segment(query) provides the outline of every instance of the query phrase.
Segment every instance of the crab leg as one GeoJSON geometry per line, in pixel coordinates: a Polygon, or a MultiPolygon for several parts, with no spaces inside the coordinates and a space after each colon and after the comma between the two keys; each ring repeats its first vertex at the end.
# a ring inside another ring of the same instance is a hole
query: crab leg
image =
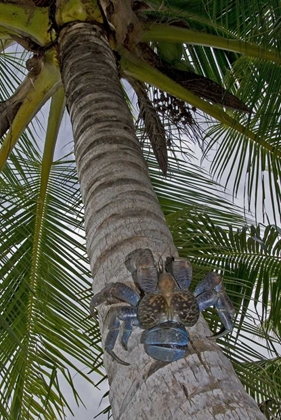
{"type": "MultiPolygon", "coordinates": [[[[139,323],[136,317],[137,315],[131,319],[125,319],[124,322],[124,326],[123,333],[121,339],[121,344],[125,350],[128,350],[127,346],[128,342],[129,339],[132,333],[133,326],[139,326],[139,323]]],[[[129,308],[132,309],[136,309],[134,308],[129,308]]]]}
{"type": "Polygon", "coordinates": [[[117,357],[117,356],[113,351],[119,332],[120,328],[120,322],[118,318],[117,317],[116,311],[113,311],[111,315],[108,327],[109,330],[105,340],[105,350],[116,360],[120,363],[128,365],[127,364],[117,357]]]}
{"type": "Polygon", "coordinates": [[[192,279],[192,267],[190,263],[187,259],[179,258],[167,258],[166,263],[166,270],[173,275],[179,287],[183,290],[187,290],[188,289],[192,279]]]}
{"type": "Polygon", "coordinates": [[[139,303],[140,298],[139,294],[134,291],[126,285],[120,282],[114,283],[109,283],[98,293],[92,298],[90,305],[90,311],[93,316],[95,316],[95,307],[103,303],[109,304],[116,303],[123,301],[135,307],[139,303]]]}
{"type": "Polygon", "coordinates": [[[124,348],[128,347],[127,346],[127,342],[132,332],[132,327],[137,321],[136,316],[137,318],[137,309],[134,307],[120,307],[112,311],[110,315],[110,319],[108,325],[108,333],[105,340],[105,350],[116,360],[120,363],[124,365],[130,365],[123,361],[117,356],[113,350],[120,330],[120,321],[125,321],[125,327],[121,342],[124,348]]]}
{"type": "Polygon", "coordinates": [[[137,249],[129,254],[125,263],[126,267],[130,271],[135,282],[145,293],[151,293],[155,291],[157,287],[158,276],[158,272],[152,253],[149,249],[137,249]]]}
{"type": "Polygon", "coordinates": [[[219,332],[208,338],[217,338],[221,337],[229,332],[233,329],[233,322],[232,320],[235,314],[235,310],[232,303],[227,295],[221,296],[214,291],[208,291],[204,292],[197,297],[197,301],[199,306],[200,311],[202,311],[209,307],[214,305],[216,307],[218,314],[223,326],[219,332]]]}
{"type": "Polygon", "coordinates": [[[133,306],[129,306],[119,307],[109,312],[108,333],[105,340],[105,349],[115,360],[124,365],[129,365],[117,357],[113,350],[120,330],[120,321],[125,321],[125,329],[121,340],[124,348],[127,348],[127,343],[132,331],[132,326],[137,324],[137,309],[136,307],[140,299],[140,295],[126,285],[120,282],[107,284],[103,289],[92,298],[90,305],[90,311],[93,316],[96,316],[95,308],[102,303],[110,304],[122,301],[133,306]]]}

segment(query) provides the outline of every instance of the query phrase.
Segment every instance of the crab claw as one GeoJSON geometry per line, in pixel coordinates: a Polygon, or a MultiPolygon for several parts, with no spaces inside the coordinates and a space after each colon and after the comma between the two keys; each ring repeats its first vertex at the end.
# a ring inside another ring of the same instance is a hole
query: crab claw
{"type": "Polygon", "coordinates": [[[207,337],[210,339],[216,339],[221,337],[229,333],[233,328],[233,319],[235,315],[235,309],[230,299],[226,293],[223,293],[218,299],[215,305],[216,308],[220,319],[223,325],[219,332],[216,333],[211,336],[207,337]]]}
{"type": "Polygon", "coordinates": [[[233,320],[235,313],[235,309],[230,299],[226,293],[222,280],[215,272],[211,272],[200,282],[196,289],[194,293],[198,303],[200,311],[202,311],[209,307],[214,306],[217,310],[218,314],[223,326],[219,332],[207,338],[216,339],[225,335],[230,332],[233,328],[233,320]]]}

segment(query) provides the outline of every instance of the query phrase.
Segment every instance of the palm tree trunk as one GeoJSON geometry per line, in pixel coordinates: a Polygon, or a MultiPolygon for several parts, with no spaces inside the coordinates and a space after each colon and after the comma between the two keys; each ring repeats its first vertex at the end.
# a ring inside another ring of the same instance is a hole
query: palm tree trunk
{"type": "MultiPolygon", "coordinates": [[[[76,161],[85,208],[85,220],[88,252],[93,276],[93,292],[98,292],[108,282],[122,281],[132,285],[132,279],[124,264],[127,255],[133,250],[139,248],[150,248],[156,261],[167,256],[176,255],[176,250],[160,207],[151,185],[146,164],[142,156],[141,149],[135,134],[131,115],[126,103],[119,80],[115,58],[109,46],[106,34],[98,27],[85,22],[63,28],[59,40],[61,71],[74,133],[76,161]]],[[[190,329],[191,340],[188,357],[165,366],[156,363],[146,355],[140,342],[140,329],[136,328],[129,342],[129,349],[127,353],[116,343],[115,352],[128,362],[131,366],[122,366],[105,353],[104,360],[110,385],[110,399],[114,419],[203,419],[264,419],[254,400],[246,394],[231,365],[215,343],[205,338],[210,333],[204,321],[200,319],[196,326],[190,329]]],[[[107,308],[103,308],[99,311],[103,339],[108,331],[103,324],[107,308]]]]}

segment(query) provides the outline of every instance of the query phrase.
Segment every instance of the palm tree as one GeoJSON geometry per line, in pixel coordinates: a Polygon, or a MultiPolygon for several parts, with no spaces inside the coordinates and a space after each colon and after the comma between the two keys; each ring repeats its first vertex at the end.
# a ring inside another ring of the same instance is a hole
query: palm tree
{"type": "MultiPolygon", "coordinates": [[[[1,4],[1,35],[3,51],[14,41],[31,54],[16,60],[26,60],[28,73],[13,95],[1,104],[1,133],[6,133],[0,154],[2,207],[1,230],[3,234],[2,254],[1,337],[1,413],[4,418],[58,418],[68,404],[60,390],[58,372],[63,374],[78,399],[68,368],[78,369],[68,358],[73,356],[91,369],[100,352],[97,327],[86,314],[90,294],[83,240],[75,230],[81,227],[81,201],[77,193],[77,182],[71,161],[54,161],[54,151],[59,127],[66,102],[73,129],[76,166],[83,199],[87,248],[95,294],[111,281],[132,282],[124,262],[132,249],[150,248],[156,261],[178,253],[192,259],[196,281],[211,269],[220,269],[229,283],[228,290],[239,312],[234,334],[221,343],[248,391],[259,401],[280,399],[279,360],[275,345],[278,339],[271,336],[262,323],[259,328],[248,323],[249,303],[254,292],[255,304],[261,298],[263,319],[268,315],[269,301],[272,330],[278,331],[278,299],[280,287],[277,255],[280,249],[279,229],[269,221],[279,222],[280,137],[278,116],[280,96],[277,86],[280,80],[279,31],[279,9],[272,3],[259,1],[250,6],[227,1],[205,3],[173,1],[169,5],[156,0],[152,2],[43,2],[11,2],[1,4]],[[262,214],[269,219],[266,227],[242,227],[245,221],[236,208],[215,194],[215,185],[203,172],[181,169],[182,161],[169,155],[169,168],[177,183],[165,182],[150,159],[151,178],[161,205],[157,200],[120,81],[120,77],[126,78],[137,94],[144,127],[163,173],[167,172],[167,132],[178,129],[182,132],[186,125],[196,126],[192,112],[198,110],[214,119],[209,120],[211,140],[204,150],[207,154],[217,139],[222,138],[212,162],[212,169],[219,177],[226,172],[228,184],[233,177],[233,192],[237,192],[246,175],[245,198],[255,212],[267,199],[273,210],[273,215],[262,214]],[[23,131],[49,97],[51,101],[44,150],[39,154],[33,130],[23,131]],[[249,344],[237,342],[246,332],[267,338],[270,348],[270,359],[261,358],[258,352],[249,352],[249,344]],[[180,121],[172,113],[174,106],[179,108],[180,121]],[[190,189],[180,184],[192,181],[190,189]],[[247,354],[256,356],[251,362],[247,354]]],[[[140,329],[134,330],[126,357],[131,365],[124,367],[105,354],[104,361],[110,385],[111,404],[114,418],[185,418],[189,414],[196,418],[264,418],[262,412],[240,383],[231,365],[217,345],[205,337],[210,334],[204,320],[200,320],[190,331],[191,339],[188,357],[168,365],[155,365],[140,345],[140,329]]],[[[99,313],[103,338],[107,332],[105,318],[107,310],[104,306],[99,313]]],[[[3,69],[10,75],[9,54],[5,52],[3,69]]],[[[5,94],[16,85],[11,79],[3,85],[5,94]]],[[[209,310],[207,317],[214,329],[217,321],[209,310]]],[[[98,358],[94,369],[99,372],[100,362],[98,358]]],[[[117,345],[116,352],[125,352],[117,345]]]]}

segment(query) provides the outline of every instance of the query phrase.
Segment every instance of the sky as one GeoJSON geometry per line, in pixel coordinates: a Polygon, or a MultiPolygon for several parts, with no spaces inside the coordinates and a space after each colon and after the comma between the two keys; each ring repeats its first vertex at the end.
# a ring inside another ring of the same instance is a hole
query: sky
{"type": "MultiPolygon", "coordinates": [[[[64,394],[66,397],[69,396],[68,401],[72,401],[71,408],[73,412],[73,416],[67,409],[66,412],[66,420],[75,419],[91,420],[98,414],[109,406],[109,402],[108,397],[103,398],[104,394],[108,391],[108,384],[106,380],[99,385],[99,389],[93,388],[93,386],[83,378],[77,374],[73,379],[76,387],[83,400],[85,407],[81,404],[78,406],[71,396],[72,396],[68,386],[66,385],[61,389],[65,389],[64,394]]],[[[98,383],[100,379],[100,376],[96,374],[91,374],[90,376],[92,380],[96,383],[98,383]]],[[[106,420],[109,416],[106,414],[102,414],[97,418],[101,420],[106,420]]]]}

